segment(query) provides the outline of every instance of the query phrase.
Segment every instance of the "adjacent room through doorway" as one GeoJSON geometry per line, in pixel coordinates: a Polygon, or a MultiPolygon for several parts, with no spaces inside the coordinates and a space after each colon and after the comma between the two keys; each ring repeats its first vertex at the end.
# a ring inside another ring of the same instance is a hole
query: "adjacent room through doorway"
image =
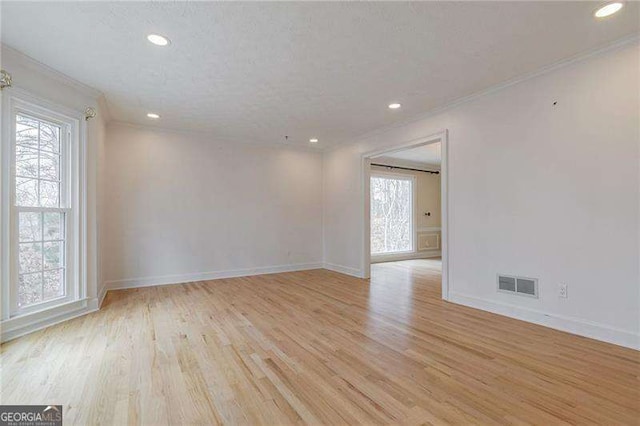
{"type": "Polygon", "coordinates": [[[388,152],[373,156],[368,163],[369,179],[370,259],[372,275],[383,274],[393,270],[409,270],[413,273],[437,273],[437,277],[432,277],[432,283],[441,281],[440,273],[442,265],[442,175],[441,171],[442,159],[442,142],[436,141],[398,151],[388,152]]]}

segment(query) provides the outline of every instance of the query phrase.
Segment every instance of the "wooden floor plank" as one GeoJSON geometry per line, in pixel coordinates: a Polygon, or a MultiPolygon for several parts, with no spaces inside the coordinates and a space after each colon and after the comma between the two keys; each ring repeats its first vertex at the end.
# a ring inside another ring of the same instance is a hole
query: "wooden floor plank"
{"type": "Polygon", "coordinates": [[[640,425],[640,352],[441,301],[439,260],[414,260],[373,265],[371,280],[362,280],[324,270],[305,271],[109,292],[101,311],[4,343],[0,349],[0,403],[5,404],[64,404],[65,423],[72,424],[409,424],[575,424],[640,425]]]}

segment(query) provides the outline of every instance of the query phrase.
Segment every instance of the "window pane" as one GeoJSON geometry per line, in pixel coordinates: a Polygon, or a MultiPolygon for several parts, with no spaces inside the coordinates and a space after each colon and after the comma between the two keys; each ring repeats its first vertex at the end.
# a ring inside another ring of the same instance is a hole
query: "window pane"
{"type": "Polygon", "coordinates": [[[58,270],[45,271],[44,273],[43,286],[44,300],[48,300],[50,299],[59,297],[64,295],[64,269],[56,269],[58,270]]]}
{"type": "Polygon", "coordinates": [[[412,251],[413,215],[412,210],[413,184],[412,180],[397,178],[371,177],[371,252],[375,254],[412,251]]]}
{"type": "Polygon", "coordinates": [[[35,212],[19,212],[19,238],[20,242],[36,241],[40,241],[42,238],[41,232],[42,230],[41,217],[41,213],[35,212]]]}
{"type": "Polygon", "coordinates": [[[44,231],[43,240],[52,240],[63,239],[63,223],[64,225],[63,217],[64,213],[44,213],[44,231]]]}
{"type": "Polygon", "coordinates": [[[64,127],[55,123],[21,114],[15,114],[15,201],[17,208],[17,220],[12,222],[11,234],[18,237],[17,257],[18,267],[17,282],[12,282],[12,288],[17,294],[17,308],[21,309],[33,304],[58,298],[66,295],[66,256],[65,213],[49,211],[60,207],[61,193],[67,183],[62,181],[68,177],[62,172],[64,163],[62,138],[64,127]],[[42,208],[40,212],[27,212],[33,207],[42,208]]]}
{"type": "Polygon", "coordinates": [[[40,181],[40,205],[43,207],[59,207],[59,182],[40,181]]]}
{"type": "Polygon", "coordinates": [[[16,205],[21,206],[31,207],[38,206],[38,187],[37,180],[33,179],[16,178],[16,205]]]}
{"type": "Polygon", "coordinates": [[[59,155],[42,151],[40,153],[40,179],[59,180],[59,161],[60,163],[59,155]]]}
{"type": "Polygon", "coordinates": [[[54,269],[63,267],[64,255],[63,251],[64,249],[64,242],[44,242],[44,270],[54,269]]]}
{"type": "Polygon", "coordinates": [[[16,120],[16,143],[20,145],[31,147],[37,149],[38,147],[38,121],[34,119],[21,115],[17,115],[16,120]]]}
{"type": "Polygon", "coordinates": [[[18,307],[24,307],[28,305],[42,301],[42,274],[38,272],[33,274],[25,274],[19,276],[18,291],[18,307]]]}
{"type": "Polygon", "coordinates": [[[40,127],[40,149],[57,153],[60,152],[60,127],[45,122],[41,122],[40,127]]]}
{"type": "Polygon", "coordinates": [[[38,176],[38,151],[34,149],[21,146],[17,144],[16,149],[16,176],[30,177],[37,178],[38,176]]]}
{"type": "Polygon", "coordinates": [[[19,273],[34,272],[42,270],[42,243],[19,243],[19,273]]]}

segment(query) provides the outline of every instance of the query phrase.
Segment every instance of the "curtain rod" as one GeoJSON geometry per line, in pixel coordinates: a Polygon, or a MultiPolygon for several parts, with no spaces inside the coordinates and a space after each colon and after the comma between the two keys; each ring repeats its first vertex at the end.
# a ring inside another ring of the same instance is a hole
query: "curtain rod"
{"type": "Polygon", "coordinates": [[[396,166],[391,166],[383,164],[381,164],[371,163],[371,166],[375,166],[384,167],[392,169],[398,169],[412,171],[423,172],[433,174],[438,174],[441,172],[437,171],[423,170],[419,169],[411,168],[396,166]]]}

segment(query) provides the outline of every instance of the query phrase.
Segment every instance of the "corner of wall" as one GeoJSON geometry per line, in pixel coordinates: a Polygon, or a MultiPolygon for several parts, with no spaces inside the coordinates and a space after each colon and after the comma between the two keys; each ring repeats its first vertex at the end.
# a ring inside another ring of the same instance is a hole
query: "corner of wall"
{"type": "Polygon", "coordinates": [[[101,309],[105,298],[108,291],[108,288],[106,284],[107,283],[101,282],[99,287],[98,294],[98,298],[97,309],[101,309]]]}
{"type": "Polygon", "coordinates": [[[359,278],[365,278],[365,274],[363,270],[342,265],[325,262],[323,264],[323,269],[325,269],[354,277],[359,278]]]}

